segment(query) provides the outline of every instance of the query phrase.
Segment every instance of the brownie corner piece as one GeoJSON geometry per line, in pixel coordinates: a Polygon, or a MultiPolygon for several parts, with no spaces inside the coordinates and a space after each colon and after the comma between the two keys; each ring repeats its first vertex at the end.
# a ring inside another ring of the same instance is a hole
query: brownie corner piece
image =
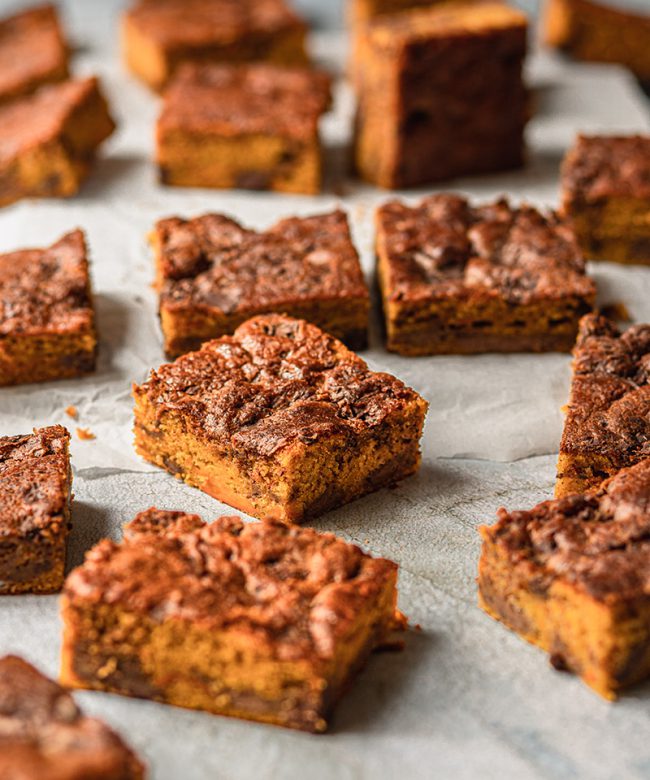
{"type": "Polygon", "coordinates": [[[579,135],[563,161],[561,175],[563,212],[570,221],[587,260],[599,260],[623,263],[650,264],[650,135],[610,136],[591,136],[579,135]]]}
{"type": "Polygon", "coordinates": [[[650,566],[650,461],[643,460],[606,481],[595,492],[577,493],[540,504],[529,511],[508,512],[502,509],[494,526],[480,528],[483,541],[478,580],[480,604],[487,613],[527,640],[548,652],[555,667],[572,671],[601,696],[613,700],[622,689],[646,678],[650,673],[650,600],[646,577],[650,566]]]}
{"type": "Polygon", "coordinates": [[[236,517],[221,517],[208,525],[196,516],[150,508],[125,527],[123,542],[101,541],[66,581],[62,611],[64,626],[61,678],[69,685],[158,700],[169,704],[313,732],[325,731],[333,707],[373,650],[385,643],[396,623],[397,565],[385,559],[374,558],[335,536],[274,522],[244,523],[236,517]]]}
{"type": "Polygon", "coordinates": [[[412,206],[397,200],[383,204],[376,212],[376,247],[378,276],[382,296],[388,349],[406,355],[467,354],[486,352],[521,352],[570,351],[574,345],[580,318],[595,306],[596,286],[586,273],[583,259],[570,229],[555,213],[543,213],[525,203],[515,208],[505,199],[474,206],[464,197],[453,194],[432,195],[412,206]]]}
{"type": "Polygon", "coordinates": [[[70,510],[72,478],[68,451],[70,435],[64,427],[58,425],[35,430],[31,435],[0,437],[0,594],[35,593],[52,593],[60,590],[63,584],[67,541],[71,521],[70,510]]]}
{"type": "Polygon", "coordinates": [[[322,156],[318,122],[331,102],[329,75],[304,68],[289,68],[263,63],[240,65],[184,65],[170,83],[164,94],[162,111],[157,124],[157,162],[163,183],[168,185],[225,189],[234,188],[312,194],[320,192],[322,173],[322,156]]]}
{"type": "Polygon", "coordinates": [[[26,249],[0,255],[0,386],[39,382],[82,376],[95,370],[97,340],[86,243],[84,233],[79,229],[67,234],[47,249],[26,249]]]}
{"type": "Polygon", "coordinates": [[[94,780],[143,780],[146,774],[145,767],[133,752],[111,728],[100,720],[85,716],[69,693],[61,685],[45,676],[29,663],[18,656],[8,655],[0,659],[0,778],[75,780],[87,778],[94,780]]]}
{"type": "Polygon", "coordinates": [[[426,401],[393,376],[371,371],[360,357],[312,324],[273,313],[256,317],[241,325],[233,335],[207,342],[198,350],[160,367],[141,385],[134,386],[135,408],[135,447],[140,455],[203,491],[255,517],[298,523],[396,482],[417,471],[420,461],[419,443],[427,407],[426,401]]]}
{"type": "Polygon", "coordinates": [[[174,217],[160,220],[151,235],[159,294],[159,311],[166,355],[173,358],[199,347],[205,341],[233,333],[239,325],[254,315],[274,312],[308,320],[353,349],[362,349],[367,345],[370,296],[351,236],[347,215],[341,209],[329,213],[284,219],[267,230],[259,232],[245,227],[223,214],[207,214],[190,219],[174,217]]]}

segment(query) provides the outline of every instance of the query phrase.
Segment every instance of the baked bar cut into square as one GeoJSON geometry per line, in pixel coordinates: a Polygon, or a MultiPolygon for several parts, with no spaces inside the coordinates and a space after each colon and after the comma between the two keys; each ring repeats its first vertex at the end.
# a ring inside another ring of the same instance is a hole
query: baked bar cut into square
{"type": "Polygon", "coordinates": [[[59,22],[55,6],[48,4],[42,4],[0,20],[0,104],[31,92],[46,83],[62,81],[68,77],[68,51],[59,22]]]}
{"type": "Polygon", "coordinates": [[[27,249],[0,255],[0,386],[37,382],[81,376],[95,370],[97,341],[86,244],[83,232],[76,229],[46,249],[27,249]]]}
{"type": "Polygon", "coordinates": [[[354,75],[358,93],[355,151],[356,167],[363,179],[388,189],[405,188],[462,176],[515,168],[523,164],[525,124],[528,118],[528,95],[522,79],[522,66],[526,52],[527,23],[526,16],[502,3],[445,4],[379,17],[360,31],[355,47],[354,75]]]}
{"type": "Polygon", "coordinates": [[[122,27],[122,44],[125,61],[132,72],[153,89],[160,90],[165,86],[182,63],[237,62],[264,61],[287,66],[307,65],[308,60],[305,48],[306,24],[283,0],[142,0],[124,13],[122,27]]]}
{"type": "Polygon", "coordinates": [[[204,341],[231,333],[254,314],[276,312],[308,320],[355,350],[367,346],[369,294],[352,239],[346,214],[338,210],[317,216],[285,219],[264,232],[251,231],[225,215],[209,214],[188,220],[175,217],[159,220],[151,237],[155,255],[160,304],[159,308],[166,352],[171,358],[200,347],[204,341]]]}
{"type": "Polygon", "coordinates": [[[604,317],[593,314],[582,319],[574,353],[573,374],[557,468],[556,497],[594,489],[605,479],[650,456],[650,325],[634,325],[622,334],[613,323],[604,317]]]}
{"type": "Polygon", "coordinates": [[[6,780],[142,780],[145,776],[145,768],[132,751],[113,730],[100,720],[85,716],[65,689],[19,657],[8,655],[0,660],[0,776],[6,780]]]}
{"type": "Polygon", "coordinates": [[[216,188],[234,188],[314,194],[321,190],[322,157],[318,122],[330,103],[330,79],[326,74],[304,69],[291,69],[265,64],[248,65],[184,65],[179,71],[164,94],[163,107],[157,126],[157,161],[162,182],[169,185],[216,188]]]}
{"type": "Polygon", "coordinates": [[[379,281],[382,293],[388,349],[406,355],[532,351],[571,351],[581,316],[593,309],[596,291],[594,282],[586,276],[584,263],[571,231],[554,213],[543,214],[527,204],[513,208],[506,199],[475,207],[458,194],[431,195],[412,207],[396,200],[379,207],[376,217],[376,244],[379,281]]]}
{"type": "Polygon", "coordinates": [[[396,623],[397,565],[385,559],[374,558],[335,536],[272,522],[243,524],[237,517],[222,517],[207,525],[196,515],[149,509],[125,527],[125,539],[120,545],[104,539],[87,556],[84,564],[68,576],[63,601],[62,681],[67,685],[153,699],[179,706],[314,732],[324,732],[333,706],[375,648],[384,644],[396,623]]]}
{"type": "Polygon", "coordinates": [[[205,343],[200,350],[183,356],[151,373],[149,380],[135,388],[135,448],[141,456],[214,497],[258,518],[301,522],[407,477],[419,469],[420,457],[419,443],[427,407],[426,401],[392,375],[370,371],[365,362],[337,340],[304,321],[270,313],[248,320],[231,335],[205,343]]]}
{"type": "Polygon", "coordinates": [[[70,434],[62,425],[35,430],[32,435],[0,437],[0,594],[30,593],[49,593],[59,591],[63,585],[67,539],[70,527],[71,475],[68,450],[70,434]]]}
{"type": "Polygon", "coordinates": [[[0,206],[28,197],[67,197],[75,194],[88,173],[98,147],[113,131],[115,127],[96,78],[86,78],[43,86],[33,94],[0,107],[0,206]]]}
{"type": "Polygon", "coordinates": [[[650,264],[650,136],[581,136],[566,156],[562,166],[562,210],[571,223],[587,260],[601,260],[625,263],[650,264]]]}
{"type": "Polygon", "coordinates": [[[481,606],[492,616],[530,642],[546,650],[556,668],[569,670],[579,675],[585,683],[606,698],[614,698],[620,689],[646,678],[650,673],[650,596],[648,585],[650,566],[650,461],[645,460],[604,483],[596,493],[578,494],[542,503],[530,511],[508,512],[501,508],[496,525],[481,528],[483,544],[478,581],[481,606]]]}
{"type": "Polygon", "coordinates": [[[378,16],[383,15],[397,13],[415,8],[431,6],[438,2],[443,2],[446,0],[348,0],[348,4],[347,15],[349,20],[353,25],[358,24],[364,24],[378,16]]]}

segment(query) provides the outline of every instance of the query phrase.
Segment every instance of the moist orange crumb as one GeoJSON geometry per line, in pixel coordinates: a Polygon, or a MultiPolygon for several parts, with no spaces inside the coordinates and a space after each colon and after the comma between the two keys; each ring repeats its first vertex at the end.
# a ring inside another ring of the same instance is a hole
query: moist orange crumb
{"type": "Polygon", "coordinates": [[[72,405],[70,405],[65,409],[65,413],[70,417],[74,419],[78,419],[78,411],[76,407],[72,405]]]}
{"type": "Polygon", "coordinates": [[[87,428],[83,428],[77,427],[76,430],[77,435],[80,440],[92,440],[96,438],[95,434],[87,428]]]}

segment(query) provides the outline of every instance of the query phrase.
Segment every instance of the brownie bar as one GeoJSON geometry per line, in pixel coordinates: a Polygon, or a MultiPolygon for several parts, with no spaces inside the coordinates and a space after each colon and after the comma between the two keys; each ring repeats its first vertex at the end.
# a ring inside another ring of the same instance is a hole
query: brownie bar
{"type": "Polygon", "coordinates": [[[116,733],[100,720],[85,716],[67,691],[21,658],[10,655],[0,659],[0,776],[5,780],[143,780],[145,772],[144,766],[116,733]]]}
{"type": "Polygon", "coordinates": [[[70,526],[70,510],[72,478],[68,454],[69,434],[61,425],[33,431],[32,435],[0,437],[0,594],[33,593],[49,593],[59,591],[63,585],[67,538],[70,526]]]}
{"type": "Polygon", "coordinates": [[[530,206],[513,207],[504,199],[481,206],[472,206],[464,197],[448,194],[429,196],[413,207],[396,200],[380,206],[376,214],[378,273],[382,293],[388,349],[405,355],[531,351],[570,351],[574,343],[580,317],[594,307],[596,287],[586,274],[584,264],[570,229],[552,213],[544,215],[530,206]]]}
{"type": "Polygon", "coordinates": [[[604,483],[596,493],[572,495],[561,499],[542,503],[530,511],[508,512],[501,508],[496,526],[480,528],[484,540],[478,579],[481,606],[493,617],[549,653],[553,666],[577,673],[584,682],[605,698],[615,698],[619,690],[645,678],[650,674],[650,599],[647,576],[650,566],[650,461],[645,460],[604,483]]]}
{"type": "Polygon", "coordinates": [[[574,356],[573,375],[557,469],[556,497],[594,489],[604,480],[622,469],[645,459],[650,455],[650,386],[648,382],[648,369],[650,365],[650,325],[636,325],[621,334],[614,324],[604,317],[591,314],[582,319],[574,356]]]}
{"type": "Polygon", "coordinates": [[[95,369],[97,341],[86,245],[83,231],[77,230],[68,234],[47,249],[22,250],[0,255],[0,386],[43,381],[81,376],[95,369]]]}
{"type": "Polygon", "coordinates": [[[155,254],[160,303],[159,308],[166,352],[171,358],[200,347],[204,341],[231,333],[253,314],[275,312],[306,319],[357,350],[367,345],[369,294],[351,237],[347,217],[342,210],[311,217],[286,219],[264,232],[258,233],[223,215],[211,214],[188,220],[172,217],[158,222],[151,239],[155,254]]]}
{"type": "Polygon", "coordinates": [[[418,394],[390,375],[370,371],[364,361],[335,339],[306,322],[274,314],[257,316],[240,326],[233,335],[205,343],[202,348],[152,372],[148,381],[135,388],[135,448],[143,457],[216,498],[257,517],[298,523],[393,483],[417,471],[420,461],[419,445],[427,404],[418,394]]]}
{"type": "Polygon", "coordinates": [[[120,545],[104,539],[88,554],[85,563],[68,577],[63,602],[64,635],[62,657],[62,680],[69,685],[149,698],[180,706],[315,732],[325,731],[332,707],[375,647],[382,644],[396,621],[396,564],[368,556],[357,547],[330,535],[275,523],[244,524],[236,517],[223,517],[208,525],[195,515],[149,509],[125,527],[125,539],[120,545]]]}

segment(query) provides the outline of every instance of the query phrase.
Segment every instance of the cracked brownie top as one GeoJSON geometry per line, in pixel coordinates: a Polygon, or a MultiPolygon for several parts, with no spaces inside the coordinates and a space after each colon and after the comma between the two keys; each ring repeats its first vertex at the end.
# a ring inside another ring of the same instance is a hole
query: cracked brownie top
{"type": "Polygon", "coordinates": [[[586,276],[584,262],[571,231],[554,213],[544,214],[529,206],[512,207],[505,198],[476,208],[460,195],[443,194],[428,197],[413,207],[398,201],[389,202],[377,210],[377,251],[387,262],[386,295],[393,301],[439,299],[465,297],[499,298],[517,304],[570,297],[591,298],[595,295],[595,283],[586,276]]]}
{"type": "Polygon", "coordinates": [[[366,605],[371,606],[388,581],[396,579],[397,564],[368,556],[357,547],[330,535],[273,522],[244,523],[237,517],[222,517],[208,525],[196,515],[149,509],[125,527],[125,538],[121,545],[104,539],[86,557],[85,563],[69,576],[64,590],[70,601],[104,603],[146,616],[157,623],[167,619],[179,619],[214,629],[246,632],[281,659],[330,659],[366,605]]]}
{"type": "Polygon", "coordinates": [[[582,588],[598,600],[629,599],[650,595],[650,461],[644,461],[620,473],[606,482],[592,495],[575,495],[542,503],[530,511],[508,512],[504,509],[499,510],[497,524],[480,530],[485,539],[502,547],[517,566],[524,567],[542,592],[550,587],[554,580],[560,578],[582,588]]]}
{"type": "Polygon", "coordinates": [[[347,218],[343,211],[305,218],[291,218],[283,220],[269,230],[260,233],[245,228],[232,219],[222,215],[210,214],[187,220],[174,217],[158,221],[154,235],[162,305],[170,308],[191,306],[206,307],[228,313],[309,299],[351,297],[369,298],[357,253],[351,239],[347,218]]]}
{"type": "Polygon", "coordinates": [[[415,406],[425,412],[427,404],[417,393],[389,374],[370,371],[363,360],[338,341],[307,322],[271,313],[252,318],[238,328],[234,334],[205,343],[199,351],[187,354],[153,372],[147,382],[134,388],[134,395],[153,405],[159,418],[169,412],[182,414],[188,426],[212,443],[259,456],[268,456],[294,443],[306,445],[336,435],[355,437],[375,429],[392,416],[415,406]]]}

